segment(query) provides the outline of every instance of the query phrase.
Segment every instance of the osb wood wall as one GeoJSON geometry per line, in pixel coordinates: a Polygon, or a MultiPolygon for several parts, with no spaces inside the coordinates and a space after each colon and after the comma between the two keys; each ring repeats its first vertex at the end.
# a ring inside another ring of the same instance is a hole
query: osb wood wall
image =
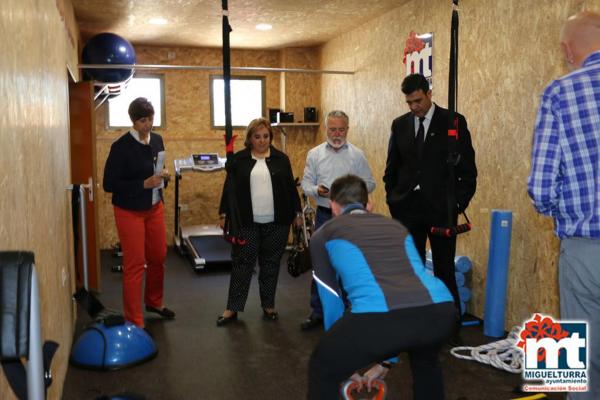
{"type": "MultiPolygon", "coordinates": [[[[67,65],[76,66],[78,28],[73,24],[74,18],[71,1],[3,0],[0,16],[0,46],[3,50],[0,66],[0,101],[2,112],[0,120],[0,147],[4,150],[0,160],[2,194],[0,198],[0,250],[24,250],[34,252],[39,282],[41,305],[42,339],[57,341],[60,346],[52,365],[54,381],[48,392],[48,399],[60,399],[66,373],[75,317],[71,296],[74,290],[70,194],[65,190],[70,180],[68,98],[67,65]],[[27,43],[27,50],[22,46],[17,43],[27,43]]],[[[5,379],[4,374],[0,373],[0,399],[16,399],[5,379]]]]}
{"type": "MultiPolygon", "coordinates": [[[[304,121],[304,107],[316,107],[319,120],[321,127],[284,127],[286,135],[286,152],[290,158],[295,177],[302,179],[307,151],[321,141],[320,129],[323,125],[323,115],[327,115],[327,110],[322,110],[320,106],[320,81],[321,75],[317,74],[283,72],[281,76],[280,93],[281,91],[280,105],[285,111],[294,113],[295,121],[304,121]]],[[[319,69],[319,48],[288,48],[281,50],[281,67],[292,69],[307,69],[314,70],[319,69]]]]}
{"type": "MultiPolygon", "coordinates": [[[[468,210],[475,227],[473,231],[459,237],[457,253],[470,256],[474,264],[472,284],[474,294],[468,311],[483,317],[489,237],[490,212],[493,208],[513,210],[513,223],[506,316],[506,329],[518,323],[535,311],[558,315],[557,269],[558,243],[554,236],[552,221],[535,213],[526,192],[526,182],[529,171],[532,134],[540,93],[550,80],[567,72],[563,62],[558,42],[560,26],[568,16],[584,9],[600,10],[600,0],[541,1],[523,0],[494,1],[462,0],[460,6],[459,111],[467,117],[476,153],[479,175],[477,192],[468,210]]],[[[447,91],[451,2],[443,0],[414,0],[327,43],[321,51],[321,69],[345,69],[357,71],[354,76],[322,76],[321,102],[324,109],[339,107],[349,112],[351,118],[349,139],[365,151],[378,183],[374,196],[376,211],[389,215],[382,181],[391,123],[394,118],[408,111],[399,87],[405,72],[402,60],[405,41],[411,29],[419,33],[433,32],[433,84],[434,101],[443,106],[447,106],[447,91]]]]}
{"type": "MultiPolygon", "coordinates": [[[[209,76],[219,71],[159,71],[164,75],[165,89],[166,128],[155,130],[164,137],[168,168],[173,174],[173,159],[188,158],[192,153],[215,152],[224,157],[224,130],[211,130],[210,121],[209,76]]],[[[217,224],[219,200],[225,175],[223,171],[209,173],[185,173],[180,184],[180,204],[187,206],[181,213],[182,224],[217,224]]],[[[280,108],[287,111],[294,111],[301,119],[305,105],[319,107],[318,76],[310,74],[296,74],[292,77],[281,78],[282,73],[234,72],[234,75],[266,76],[266,108],[280,108]]],[[[111,203],[111,196],[101,190],[104,166],[112,142],[128,130],[106,130],[106,107],[102,106],[96,113],[97,157],[97,171],[100,199],[98,205],[100,237],[99,248],[108,248],[118,241],[111,203]]],[[[283,66],[283,62],[296,68],[316,68],[318,64],[318,51],[314,49],[292,49],[284,52],[274,51],[232,50],[231,66],[245,66],[278,68],[283,66]]],[[[222,64],[221,49],[184,48],[135,46],[138,63],[150,64],[201,65],[209,66],[222,64]]],[[[295,176],[302,176],[306,148],[311,146],[317,135],[318,128],[293,128],[286,128],[286,151],[292,161],[295,176]]],[[[165,192],[165,201],[168,244],[172,242],[174,231],[174,180],[165,192]]],[[[233,130],[239,136],[235,143],[236,151],[243,148],[244,130],[233,130]]],[[[282,148],[281,135],[277,132],[274,143],[277,148],[282,148]]]]}

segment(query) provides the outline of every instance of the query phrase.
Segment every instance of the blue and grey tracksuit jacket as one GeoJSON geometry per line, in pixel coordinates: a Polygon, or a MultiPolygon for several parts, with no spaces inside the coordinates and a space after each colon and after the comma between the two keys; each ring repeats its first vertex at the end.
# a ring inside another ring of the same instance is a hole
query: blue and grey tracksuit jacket
{"type": "Polygon", "coordinates": [[[329,329],[343,314],[345,309],[342,293],[343,289],[350,304],[350,313],[383,313],[398,309],[424,306],[433,304],[453,301],[451,294],[442,281],[426,273],[424,264],[418,254],[412,238],[405,227],[395,220],[373,213],[367,213],[363,210],[354,210],[330,220],[319,229],[311,239],[310,248],[314,270],[313,276],[317,283],[319,294],[323,305],[325,330],[329,329]]]}

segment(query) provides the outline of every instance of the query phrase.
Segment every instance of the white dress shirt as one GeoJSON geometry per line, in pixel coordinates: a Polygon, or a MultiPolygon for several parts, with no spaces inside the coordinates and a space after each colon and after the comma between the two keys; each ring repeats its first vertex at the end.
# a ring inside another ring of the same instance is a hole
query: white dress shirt
{"type": "Polygon", "coordinates": [[[266,164],[265,158],[251,157],[257,161],[250,174],[250,187],[253,217],[255,223],[269,223],[274,221],[274,205],[272,183],[269,169],[266,164]]]}
{"type": "MultiPolygon", "coordinates": [[[[149,145],[151,136],[149,133],[146,140],[141,140],[139,132],[137,131],[133,128],[130,129],[130,133],[135,139],[135,140],[144,145],[149,145]]],[[[154,205],[158,203],[161,199],[159,191],[159,188],[153,188],[152,193],[152,205],[154,205]]]]}

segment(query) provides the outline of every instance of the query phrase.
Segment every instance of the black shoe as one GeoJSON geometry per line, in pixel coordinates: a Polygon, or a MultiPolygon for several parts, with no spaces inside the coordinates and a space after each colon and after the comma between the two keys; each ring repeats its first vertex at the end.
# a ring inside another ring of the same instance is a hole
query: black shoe
{"type": "Polygon", "coordinates": [[[306,320],[302,322],[300,326],[302,331],[303,330],[310,330],[323,325],[323,321],[322,318],[311,314],[306,320]]]}
{"type": "Polygon", "coordinates": [[[222,315],[218,317],[216,324],[219,327],[223,326],[229,323],[230,322],[237,320],[238,316],[237,312],[236,312],[231,315],[232,316],[226,317],[222,315]]]}
{"type": "Polygon", "coordinates": [[[158,309],[151,306],[146,305],[146,308],[145,306],[146,311],[158,314],[164,318],[167,319],[174,319],[176,314],[175,313],[175,312],[171,310],[166,307],[161,308],[163,309],[158,309]]]}
{"type": "Polygon", "coordinates": [[[275,311],[273,311],[269,312],[263,309],[263,319],[266,320],[270,321],[274,321],[278,320],[278,313],[275,311]]]}

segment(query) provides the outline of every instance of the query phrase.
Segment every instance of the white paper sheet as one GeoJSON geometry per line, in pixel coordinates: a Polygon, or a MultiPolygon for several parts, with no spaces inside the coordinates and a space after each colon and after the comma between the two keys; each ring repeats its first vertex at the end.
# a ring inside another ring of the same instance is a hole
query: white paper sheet
{"type": "MultiPolygon", "coordinates": [[[[155,168],[155,174],[159,176],[162,172],[164,168],[165,156],[165,151],[162,151],[158,152],[157,157],[155,168]]],[[[163,180],[158,188],[164,188],[164,180],[163,180]]]]}

